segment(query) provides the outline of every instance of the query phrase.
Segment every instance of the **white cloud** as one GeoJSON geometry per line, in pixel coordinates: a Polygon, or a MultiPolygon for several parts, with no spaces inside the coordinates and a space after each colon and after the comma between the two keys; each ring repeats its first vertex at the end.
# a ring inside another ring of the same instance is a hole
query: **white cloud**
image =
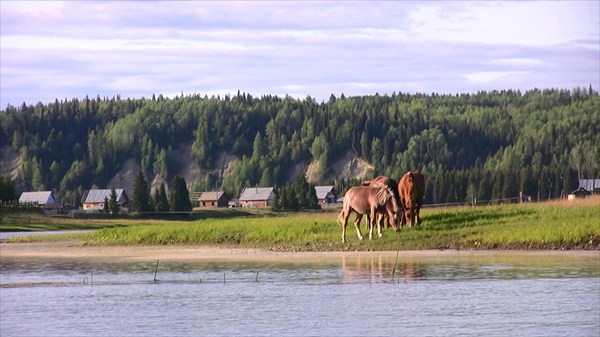
{"type": "Polygon", "coordinates": [[[468,81],[484,83],[488,83],[508,76],[515,75],[526,75],[531,72],[525,71],[488,71],[486,72],[481,72],[466,74],[463,75],[468,81]]]}
{"type": "Polygon", "coordinates": [[[362,95],[420,91],[447,93],[509,88],[520,89],[544,86],[570,88],[575,85],[600,87],[600,25],[599,3],[594,1],[568,2],[304,2],[67,2],[54,3],[40,2],[3,2],[1,9],[0,52],[0,105],[53,101],[55,97],[110,96],[117,94],[135,97],[164,93],[234,93],[240,90],[254,95],[287,93],[296,97],[311,96],[326,101],[331,94],[362,95]]]}

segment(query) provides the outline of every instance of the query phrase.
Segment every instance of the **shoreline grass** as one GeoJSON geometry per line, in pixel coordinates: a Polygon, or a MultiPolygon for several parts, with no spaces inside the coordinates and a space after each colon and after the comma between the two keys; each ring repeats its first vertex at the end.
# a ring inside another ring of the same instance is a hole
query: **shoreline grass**
{"type": "Polygon", "coordinates": [[[423,225],[413,229],[404,229],[396,233],[389,229],[384,230],[383,237],[368,240],[363,219],[361,227],[365,240],[359,241],[355,233],[352,215],[348,225],[347,244],[341,244],[341,226],[336,222],[339,209],[320,212],[267,214],[259,215],[246,214],[238,217],[218,217],[195,220],[155,220],[147,219],[81,220],[77,219],[63,220],[63,225],[72,221],[78,225],[77,229],[94,227],[99,229],[91,233],[68,234],[56,236],[22,237],[6,240],[12,242],[27,242],[77,240],[87,245],[218,245],[228,247],[262,248],[278,251],[340,251],[347,250],[366,251],[444,249],[501,249],[538,250],[575,249],[600,250],[600,197],[576,202],[552,202],[533,204],[441,208],[422,210],[423,225]]]}

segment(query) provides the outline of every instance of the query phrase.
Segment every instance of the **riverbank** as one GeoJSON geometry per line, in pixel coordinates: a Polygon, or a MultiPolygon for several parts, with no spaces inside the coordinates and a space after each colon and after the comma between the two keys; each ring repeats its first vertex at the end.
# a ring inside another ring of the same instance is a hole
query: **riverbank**
{"type": "Polygon", "coordinates": [[[95,260],[109,260],[115,262],[140,261],[157,261],[216,260],[298,262],[322,262],[326,260],[354,257],[380,257],[393,258],[397,256],[402,260],[409,259],[437,259],[479,257],[509,258],[530,257],[571,257],[595,259],[600,262],[600,252],[585,250],[563,250],[545,251],[531,250],[527,251],[511,250],[423,250],[397,251],[334,251],[312,252],[290,252],[272,251],[267,249],[214,246],[183,246],[179,245],[153,246],[86,246],[82,242],[66,241],[55,241],[51,242],[17,243],[0,243],[0,259],[29,258],[95,260]]]}
{"type": "MultiPolygon", "coordinates": [[[[73,225],[73,229],[100,228],[91,232],[81,233],[67,232],[63,235],[43,236],[33,236],[27,235],[6,239],[5,242],[22,243],[65,241],[77,242],[84,246],[112,247],[119,246],[233,247],[237,249],[254,249],[283,252],[314,252],[452,250],[600,250],[600,198],[595,197],[571,202],[567,201],[470,207],[423,209],[421,216],[423,223],[415,228],[403,228],[398,232],[385,228],[382,238],[375,235],[370,241],[362,223],[364,240],[358,240],[352,221],[348,225],[347,242],[341,243],[342,230],[337,220],[339,213],[335,210],[316,212],[298,212],[243,215],[225,218],[208,218],[197,220],[120,219],[104,219],[100,223],[90,219],[60,219],[59,226],[73,225]]],[[[55,219],[35,218],[25,227],[19,218],[5,219],[2,228],[28,227],[34,230],[45,221],[54,221],[55,219]]]]}

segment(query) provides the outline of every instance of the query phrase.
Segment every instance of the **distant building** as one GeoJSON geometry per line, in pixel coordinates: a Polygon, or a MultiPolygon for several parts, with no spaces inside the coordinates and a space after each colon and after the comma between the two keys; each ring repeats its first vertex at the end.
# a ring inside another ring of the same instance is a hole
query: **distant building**
{"type": "Polygon", "coordinates": [[[210,208],[227,207],[229,200],[223,191],[218,191],[216,192],[202,192],[198,198],[198,206],[202,208],[210,208]]]}
{"type": "Polygon", "coordinates": [[[600,194],[600,179],[580,179],[579,182],[579,186],[580,190],[582,188],[586,190],[592,194],[600,194]]]}
{"type": "MultiPolygon", "coordinates": [[[[105,200],[110,200],[111,189],[91,189],[85,193],[82,199],[83,207],[84,212],[99,212],[103,210],[104,206],[105,200]]],[[[130,200],[126,193],[123,189],[115,189],[117,196],[117,202],[122,212],[129,212],[131,204],[130,200]]]]}
{"type": "Polygon", "coordinates": [[[58,209],[59,206],[52,191],[39,191],[35,192],[23,192],[19,199],[19,204],[26,205],[36,205],[42,208],[47,211],[54,210],[58,209]]]}
{"type": "Polygon", "coordinates": [[[239,202],[241,207],[268,207],[272,206],[275,195],[273,187],[253,187],[244,189],[240,197],[239,202]]]}
{"type": "Polygon", "coordinates": [[[315,186],[315,189],[319,205],[330,204],[336,203],[337,199],[337,193],[335,190],[334,186],[315,186]]]}
{"type": "Polygon", "coordinates": [[[584,198],[592,194],[591,193],[591,192],[586,189],[582,187],[579,187],[579,188],[571,192],[568,196],[568,200],[573,200],[577,198],[584,198]]]}

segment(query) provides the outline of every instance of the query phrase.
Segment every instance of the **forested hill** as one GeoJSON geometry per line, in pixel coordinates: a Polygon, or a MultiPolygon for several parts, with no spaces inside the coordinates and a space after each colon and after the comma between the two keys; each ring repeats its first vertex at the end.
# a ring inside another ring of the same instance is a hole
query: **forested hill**
{"type": "Polygon", "coordinates": [[[591,87],[570,90],[548,89],[523,92],[510,90],[457,95],[395,94],[390,96],[332,97],[326,102],[319,103],[309,97],[302,100],[272,96],[253,97],[246,93],[222,97],[192,95],[167,98],[160,96],[149,99],[97,98],[73,99],[46,104],[9,106],[0,113],[0,147],[12,146],[20,155],[21,167],[19,175],[21,190],[55,190],[58,198],[64,201],[78,201],[84,190],[94,187],[104,188],[126,160],[134,157],[151,182],[157,174],[171,180],[178,168],[174,150],[178,144],[191,144],[191,155],[202,169],[202,176],[192,183],[195,190],[223,188],[235,198],[245,186],[269,186],[286,184],[292,170],[315,160],[319,162],[315,184],[341,184],[340,180],[332,181],[331,164],[350,151],[374,166],[372,176],[387,175],[397,179],[407,170],[421,170],[427,177],[426,204],[470,200],[474,197],[485,200],[517,196],[519,191],[537,198],[557,197],[562,191],[569,192],[577,187],[577,176],[600,177],[600,96],[591,87]],[[222,164],[217,158],[224,153],[237,157],[234,167],[221,178],[222,164]]]}

